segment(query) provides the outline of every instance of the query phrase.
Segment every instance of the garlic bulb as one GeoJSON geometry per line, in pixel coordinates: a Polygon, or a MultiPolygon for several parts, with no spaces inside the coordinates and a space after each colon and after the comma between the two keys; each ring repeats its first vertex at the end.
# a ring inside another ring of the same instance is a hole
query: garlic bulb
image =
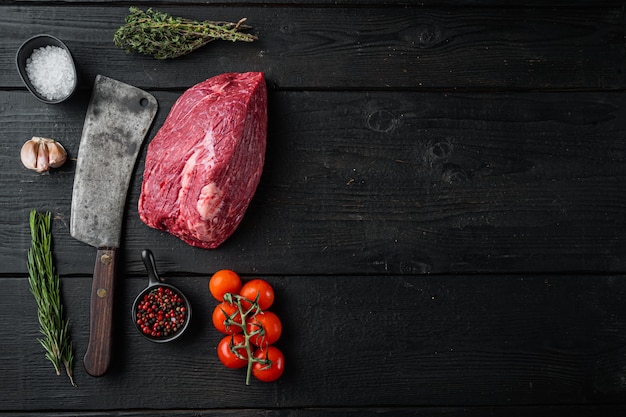
{"type": "Polygon", "coordinates": [[[39,172],[43,172],[47,171],[51,168],[57,168],[63,165],[67,159],[67,155],[63,146],[58,142],[52,139],[40,137],[33,137],[25,142],[21,149],[21,160],[25,167],[39,172]]]}

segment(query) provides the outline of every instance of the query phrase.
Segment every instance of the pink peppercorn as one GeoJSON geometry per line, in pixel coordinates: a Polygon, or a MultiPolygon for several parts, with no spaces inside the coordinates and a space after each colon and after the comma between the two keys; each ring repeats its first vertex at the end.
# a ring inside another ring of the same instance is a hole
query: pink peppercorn
{"type": "Polygon", "coordinates": [[[138,326],[144,334],[155,338],[167,337],[172,335],[184,326],[187,317],[185,303],[182,297],[170,288],[160,286],[153,289],[144,295],[138,304],[136,315],[136,322],[138,326]]]}

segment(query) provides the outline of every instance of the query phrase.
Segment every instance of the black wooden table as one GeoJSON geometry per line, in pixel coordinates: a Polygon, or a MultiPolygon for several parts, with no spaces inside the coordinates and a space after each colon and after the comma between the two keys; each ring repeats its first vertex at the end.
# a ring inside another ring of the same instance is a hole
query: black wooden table
{"type": "Polygon", "coordinates": [[[0,330],[0,413],[8,415],[147,416],[240,416],[550,416],[622,416],[626,411],[626,169],[626,82],[623,0],[460,0],[271,2],[137,1],[133,4],[200,20],[248,21],[259,40],[251,44],[213,43],[185,57],[163,62],[115,48],[111,38],[128,12],[129,2],[32,1],[0,4],[0,330]],[[115,309],[114,356],[111,372],[97,379],[86,374],[82,365],[88,335],[89,298],[95,251],[69,235],[71,195],[80,135],[94,77],[100,74],[146,89],[158,99],[160,110],[145,143],[155,135],[175,100],[190,86],[222,72],[264,71],[269,89],[269,126],[266,164],[259,188],[237,232],[216,250],[195,249],[166,234],[148,228],[139,219],[136,209],[146,150],[141,151],[128,196],[115,309]],[[219,337],[209,319],[215,303],[206,288],[211,273],[222,268],[234,269],[246,279],[262,276],[276,288],[275,311],[283,319],[284,333],[278,344],[287,357],[286,372],[278,382],[244,384],[244,373],[223,368],[215,355],[219,337]],[[52,212],[55,261],[76,354],[75,387],[54,372],[38,343],[36,306],[28,286],[25,255],[30,245],[28,214],[31,209],[52,212]],[[144,340],[134,329],[129,313],[134,296],[148,283],[139,253],[145,248],[153,250],[160,274],[187,293],[195,309],[191,330],[176,342],[160,346],[144,340]],[[66,104],[49,106],[36,101],[21,84],[13,58],[22,41],[41,32],[62,38],[72,50],[80,72],[79,92],[66,104]],[[71,161],[46,176],[24,169],[18,156],[21,145],[32,136],[51,136],[66,145],[71,161]]]}

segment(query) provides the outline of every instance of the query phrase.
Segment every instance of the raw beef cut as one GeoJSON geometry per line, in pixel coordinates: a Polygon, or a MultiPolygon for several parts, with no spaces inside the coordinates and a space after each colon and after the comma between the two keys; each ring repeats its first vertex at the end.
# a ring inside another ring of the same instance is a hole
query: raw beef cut
{"type": "Polygon", "coordinates": [[[265,157],[267,126],[267,91],[263,74],[258,72],[221,74],[191,87],[175,103],[161,128],[148,147],[141,193],[138,207],[141,220],[150,227],[168,232],[193,246],[204,248],[215,248],[224,242],[235,230],[240,223],[255,192],[261,176],[265,157]]]}

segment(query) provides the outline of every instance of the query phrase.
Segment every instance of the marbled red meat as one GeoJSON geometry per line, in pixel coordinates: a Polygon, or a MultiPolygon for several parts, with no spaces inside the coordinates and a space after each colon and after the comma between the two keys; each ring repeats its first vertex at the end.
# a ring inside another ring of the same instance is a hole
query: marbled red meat
{"type": "Polygon", "coordinates": [[[215,248],[224,242],[238,227],[255,192],[261,176],[265,155],[267,128],[267,91],[263,74],[258,72],[221,74],[191,87],[176,101],[164,123],[148,147],[141,193],[138,207],[141,220],[150,227],[165,231],[193,246],[204,248],[215,248]]]}

